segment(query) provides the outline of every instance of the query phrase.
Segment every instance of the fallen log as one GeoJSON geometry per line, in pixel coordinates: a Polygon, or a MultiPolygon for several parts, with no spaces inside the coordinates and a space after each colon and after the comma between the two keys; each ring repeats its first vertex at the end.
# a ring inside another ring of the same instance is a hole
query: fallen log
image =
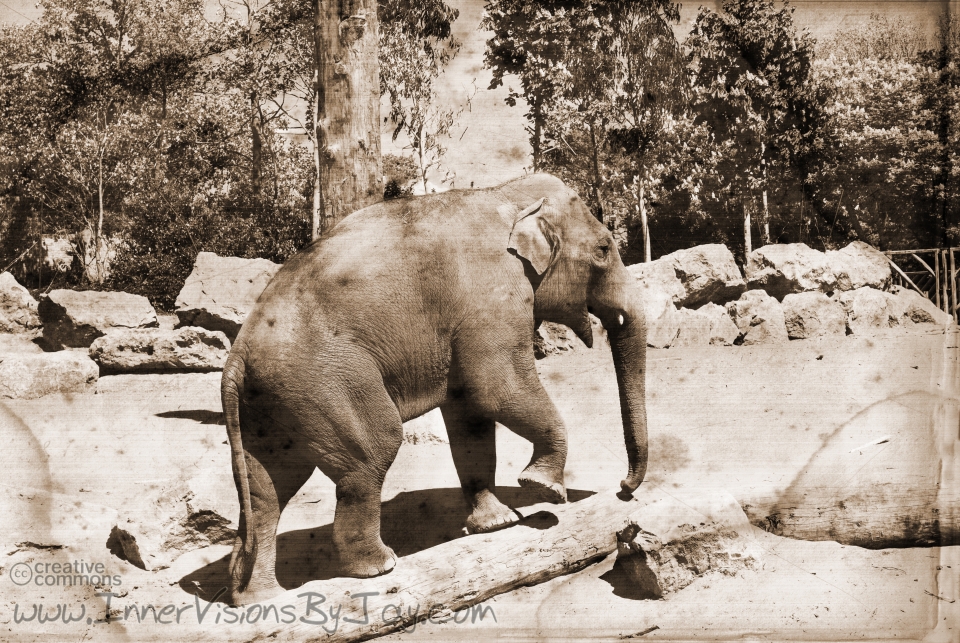
{"type": "MultiPolygon", "coordinates": [[[[717,572],[732,576],[742,571],[758,569],[762,563],[762,549],[750,533],[753,529],[742,510],[732,497],[728,497],[726,510],[714,511],[711,518],[705,518],[702,512],[694,506],[674,500],[674,510],[668,513],[660,512],[650,520],[643,516],[643,525],[632,519],[624,529],[617,533],[617,562],[636,591],[637,598],[658,599],[676,592],[693,583],[695,579],[709,572],[717,572]]],[[[719,496],[720,503],[713,503],[715,509],[722,507],[723,496],[719,496]]]]}
{"type": "Polygon", "coordinates": [[[371,579],[341,578],[309,582],[264,604],[236,608],[249,614],[254,610],[261,629],[259,638],[274,641],[360,641],[391,633],[424,620],[439,623],[496,618],[492,609],[478,605],[496,595],[574,572],[606,557],[617,549],[617,533],[629,524],[652,525],[654,529],[691,520],[706,523],[746,523],[743,512],[729,494],[713,494],[704,498],[677,498],[656,487],[644,486],[634,497],[624,501],[612,491],[599,493],[575,503],[560,505],[541,504],[517,510],[523,518],[520,524],[497,532],[467,536],[400,559],[396,568],[389,574],[371,579]],[[277,614],[296,614],[299,618],[273,623],[277,614]],[[269,611],[271,618],[259,619],[269,611]]]}
{"type": "Polygon", "coordinates": [[[788,487],[776,498],[744,504],[744,509],[754,524],[779,536],[816,541],[826,540],[873,549],[897,547],[934,547],[960,544],[960,486],[956,485],[955,471],[960,460],[955,456],[960,409],[957,399],[924,391],[908,391],[894,399],[880,402],[862,412],[834,432],[788,487]]]}

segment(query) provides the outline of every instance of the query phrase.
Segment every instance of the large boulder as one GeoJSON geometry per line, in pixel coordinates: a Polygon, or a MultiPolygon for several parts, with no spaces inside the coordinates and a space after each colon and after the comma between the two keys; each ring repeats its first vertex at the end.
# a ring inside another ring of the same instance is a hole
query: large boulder
{"type": "Polygon", "coordinates": [[[713,303],[709,303],[695,310],[684,308],[679,311],[680,318],[679,331],[676,338],[672,343],[671,347],[715,345],[732,345],[738,338],[740,334],[739,330],[724,307],[713,303]]]}
{"type": "Polygon", "coordinates": [[[901,322],[920,324],[924,323],[942,325],[948,325],[953,323],[953,318],[947,313],[941,310],[928,298],[911,289],[894,286],[892,292],[898,303],[903,315],[901,322]]]}
{"type": "Polygon", "coordinates": [[[644,290],[658,292],[657,299],[664,295],[669,297],[675,308],[680,306],[680,302],[686,297],[686,291],[678,276],[673,262],[668,259],[661,258],[650,262],[631,265],[626,268],[637,280],[644,290]]]}
{"type": "Polygon", "coordinates": [[[209,499],[197,496],[192,489],[195,482],[191,481],[162,492],[157,496],[138,499],[137,505],[120,514],[116,523],[112,528],[106,544],[107,549],[115,556],[147,571],[153,571],[168,568],[181,554],[219,544],[232,544],[236,536],[235,526],[221,514],[209,499]]]}
{"type": "Polygon", "coordinates": [[[745,271],[748,288],[759,289],[781,301],[787,294],[811,291],[818,291],[830,294],[837,288],[837,279],[825,254],[813,249],[802,243],[769,245],[756,249],[748,255],[745,271]]]}
{"type": "Polygon", "coordinates": [[[783,343],[789,340],[786,328],[783,308],[777,300],[763,291],[757,290],[749,290],[742,295],[739,300],[726,304],[726,310],[738,328],[743,338],[742,344],[747,345],[766,343],[783,343]]]}
{"type": "Polygon", "coordinates": [[[643,306],[647,330],[647,346],[654,348],[666,348],[670,346],[676,337],[680,326],[681,316],[674,303],[674,299],[671,293],[660,288],[655,282],[651,283],[640,282],[640,295],[643,306]]]}
{"type": "Polygon", "coordinates": [[[41,346],[33,340],[29,334],[19,333],[0,333],[0,359],[6,355],[21,353],[43,353],[41,346]]]}
{"type": "Polygon", "coordinates": [[[193,327],[184,327],[175,330],[155,329],[144,329],[112,331],[94,341],[89,350],[89,355],[106,372],[181,371],[205,371],[222,370],[230,350],[230,342],[222,332],[193,327]]]}
{"type": "Polygon", "coordinates": [[[99,375],[99,368],[87,355],[74,351],[60,351],[62,352],[33,354],[29,353],[7,354],[0,357],[0,398],[32,399],[55,393],[66,393],[81,394],[94,392],[99,375]]]}
{"type": "Polygon", "coordinates": [[[853,335],[868,334],[879,329],[885,329],[899,326],[904,312],[899,299],[890,293],[867,287],[863,287],[852,291],[842,291],[835,296],[846,313],[848,331],[853,335]]]}
{"type": "Polygon", "coordinates": [[[788,336],[792,339],[799,339],[827,335],[845,335],[847,318],[845,311],[837,300],[831,299],[821,292],[811,291],[807,292],[790,294],[784,297],[782,305],[788,336]]]}
{"type": "Polygon", "coordinates": [[[46,235],[41,238],[39,265],[38,268],[41,270],[45,269],[49,271],[63,273],[67,272],[71,268],[74,259],[75,249],[72,239],[72,235],[67,237],[48,236],[46,235]]]}
{"type": "Polygon", "coordinates": [[[871,245],[861,241],[855,241],[840,250],[826,252],[827,261],[836,277],[836,289],[844,291],[867,287],[885,290],[890,287],[892,276],[890,264],[885,255],[871,245]]]}
{"type": "Polygon", "coordinates": [[[10,272],[3,272],[0,276],[0,333],[36,333],[40,327],[40,321],[37,311],[38,303],[23,286],[19,284],[10,272]]]}
{"type": "Polygon", "coordinates": [[[729,250],[724,244],[708,244],[674,252],[647,263],[630,265],[628,269],[640,282],[650,287],[655,287],[671,296],[676,307],[695,308],[706,303],[723,303],[737,298],[747,287],[729,250]]]}
{"type": "Polygon", "coordinates": [[[660,258],[659,261],[670,261],[673,265],[676,276],[683,286],[684,294],[678,304],[683,307],[695,308],[707,303],[715,303],[722,304],[738,298],[746,289],[746,284],[730,250],[724,244],[707,244],[688,249],[680,250],[660,258]]]}
{"type": "Polygon", "coordinates": [[[564,325],[551,322],[542,322],[534,334],[534,351],[536,359],[542,359],[550,355],[563,353],[575,349],[579,341],[573,331],[564,325]]]}
{"type": "Polygon", "coordinates": [[[193,268],[176,300],[176,310],[181,326],[195,326],[222,332],[232,341],[263,290],[281,266],[265,259],[246,259],[234,257],[221,257],[209,252],[200,252],[197,257],[193,268]]]}
{"type": "Polygon", "coordinates": [[[154,309],[145,297],[121,292],[54,290],[41,300],[38,307],[39,316],[43,326],[43,339],[51,347],[57,349],[64,347],[88,348],[96,338],[105,335],[110,329],[132,329],[158,327],[157,315],[154,309]]]}

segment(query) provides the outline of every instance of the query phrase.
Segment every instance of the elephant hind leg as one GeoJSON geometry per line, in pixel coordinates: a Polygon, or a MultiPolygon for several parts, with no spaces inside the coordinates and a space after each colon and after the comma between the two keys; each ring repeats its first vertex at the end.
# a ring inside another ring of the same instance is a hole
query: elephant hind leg
{"type": "Polygon", "coordinates": [[[309,464],[294,462],[275,457],[267,451],[262,452],[256,448],[248,449],[245,443],[244,453],[249,484],[251,507],[251,515],[247,515],[241,510],[238,532],[230,562],[230,576],[231,590],[229,601],[236,605],[255,603],[267,600],[285,591],[278,583],[276,577],[276,532],[281,513],[289,501],[309,479],[315,467],[309,464]],[[245,542],[245,538],[250,538],[253,542],[245,542]]]}
{"type": "Polygon", "coordinates": [[[320,460],[319,467],[336,485],[336,507],[333,528],[333,546],[338,558],[340,574],[363,579],[387,573],[395,567],[397,558],[393,550],[382,542],[380,530],[382,486],[387,472],[394,460],[402,442],[403,428],[399,410],[389,395],[375,364],[359,362],[351,363],[352,371],[346,371],[342,364],[338,377],[350,379],[337,386],[329,385],[328,390],[346,392],[345,396],[320,399],[324,414],[331,426],[335,426],[340,447],[320,460]],[[354,385],[357,381],[366,383],[362,389],[354,385]]]}
{"type": "Polygon", "coordinates": [[[465,522],[468,533],[489,532],[509,526],[519,521],[518,514],[498,500],[494,494],[496,459],[495,421],[471,413],[463,402],[453,401],[440,406],[448,434],[451,450],[465,499],[472,511],[465,522]]]}

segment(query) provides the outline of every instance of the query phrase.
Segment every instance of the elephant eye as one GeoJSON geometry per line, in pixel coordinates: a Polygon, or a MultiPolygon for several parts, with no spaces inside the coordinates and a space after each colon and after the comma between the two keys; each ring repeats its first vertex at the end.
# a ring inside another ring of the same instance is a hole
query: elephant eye
{"type": "Polygon", "coordinates": [[[597,258],[601,260],[605,260],[608,255],[610,250],[610,246],[608,242],[605,241],[596,247],[596,254],[597,258]]]}

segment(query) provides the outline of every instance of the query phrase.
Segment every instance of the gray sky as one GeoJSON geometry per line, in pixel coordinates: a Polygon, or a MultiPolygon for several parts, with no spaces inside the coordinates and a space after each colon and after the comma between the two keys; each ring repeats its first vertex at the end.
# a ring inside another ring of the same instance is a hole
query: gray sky
{"type": "MultiPolygon", "coordinates": [[[[463,113],[446,157],[446,165],[457,174],[456,187],[468,187],[472,180],[477,188],[495,184],[519,175],[530,162],[528,141],[524,129],[523,106],[509,107],[504,104],[505,89],[487,90],[491,74],[482,68],[484,47],[488,34],[476,30],[482,17],[484,0],[446,0],[460,10],[460,17],[454,25],[454,34],[464,43],[460,53],[448,68],[441,81],[440,89],[445,102],[451,105],[461,105],[472,89],[474,78],[478,90],[471,103],[471,110],[463,113]]],[[[960,0],[793,0],[795,21],[819,39],[830,37],[839,29],[850,29],[866,22],[872,12],[915,21],[927,33],[932,33],[938,16],[947,9],[960,15],[960,0]]],[[[0,22],[23,23],[40,15],[34,0],[0,0],[0,22]]],[[[721,0],[699,0],[682,3],[681,20],[676,32],[681,39],[688,32],[701,6],[717,9],[721,0]]],[[[383,140],[383,152],[397,152],[399,146],[385,136],[383,140]]]]}

